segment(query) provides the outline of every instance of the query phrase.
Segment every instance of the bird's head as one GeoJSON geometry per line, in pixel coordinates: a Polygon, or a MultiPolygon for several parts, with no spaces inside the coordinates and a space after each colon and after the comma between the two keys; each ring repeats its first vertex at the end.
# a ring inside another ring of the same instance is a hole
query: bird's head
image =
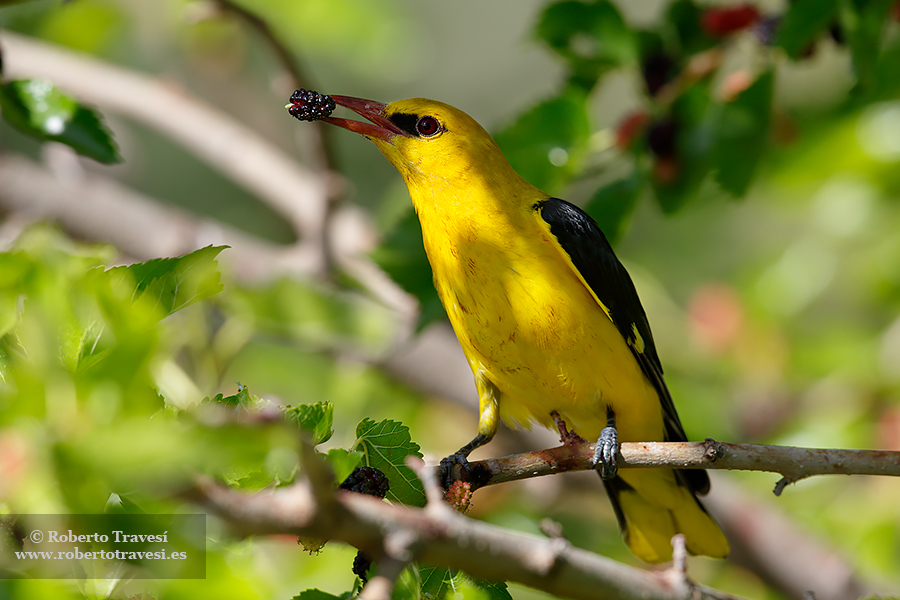
{"type": "Polygon", "coordinates": [[[356,98],[336,95],[332,97],[336,104],[347,108],[366,118],[369,123],[333,117],[322,119],[327,122],[361,134],[373,141],[383,154],[400,172],[410,187],[431,183],[437,178],[448,182],[471,181],[476,177],[518,179],[496,143],[478,122],[462,111],[444,103],[418,98],[397,101],[387,104],[356,98]]]}

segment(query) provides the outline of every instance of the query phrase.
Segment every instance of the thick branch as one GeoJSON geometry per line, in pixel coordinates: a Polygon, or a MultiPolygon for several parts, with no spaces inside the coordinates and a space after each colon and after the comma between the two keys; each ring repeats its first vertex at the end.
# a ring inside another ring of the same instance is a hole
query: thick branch
{"type": "MultiPolygon", "coordinates": [[[[619,468],[650,468],[663,467],[765,471],[779,473],[784,477],[775,487],[776,496],[788,484],[813,475],[836,474],[879,475],[900,476],[900,451],[819,449],[750,444],[729,444],[709,439],[705,442],[658,442],[622,444],[618,462],[619,468]]],[[[585,442],[568,444],[554,448],[492,459],[471,462],[470,467],[477,485],[487,485],[569,471],[592,470],[593,445],[585,442]]]]}
{"type": "Polygon", "coordinates": [[[474,576],[491,580],[515,581],[562,597],[590,600],[599,598],[669,600],[695,598],[726,599],[732,596],[697,586],[681,574],[670,571],[646,571],[626,566],[601,556],[576,548],[561,538],[549,539],[507,530],[462,516],[445,505],[421,509],[389,504],[371,497],[349,492],[337,492],[336,501],[319,505],[310,487],[304,483],[251,495],[204,480],[187,495],[224,518],[245,534],[293,534],[298,536],[342,541],[360,549],[377,561],[388,555],[384,547],[399,531],[415,537],[417,558],[425,563],[442,565],[462,570],[474,576]]]}

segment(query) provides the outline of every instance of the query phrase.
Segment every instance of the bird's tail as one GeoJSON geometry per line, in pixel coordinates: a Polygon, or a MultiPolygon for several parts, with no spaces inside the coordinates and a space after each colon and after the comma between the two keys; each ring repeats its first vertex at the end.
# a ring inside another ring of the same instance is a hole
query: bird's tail
{"type": "Polygon", "coordinates": [[[678,533],[684,534],[687,550],[692,554],[721,558],[726,557],[729,551],[728,541],[717,523],[701,504],[692,490],[672,470],[654,469],[634,469],[604,482],[626,542],[632,553],[647,563],[662,563],[672,559],[671,538],[678,533]]]}

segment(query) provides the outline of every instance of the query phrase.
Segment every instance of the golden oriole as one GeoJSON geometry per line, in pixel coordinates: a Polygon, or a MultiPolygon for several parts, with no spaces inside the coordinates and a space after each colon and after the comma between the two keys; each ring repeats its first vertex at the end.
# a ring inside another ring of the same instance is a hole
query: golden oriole
{"type": "Polygon", "coordinates": [[[501,419],[524,427],[534,421],[551,428],[554,410],[580,436],[597,441],[595,459],[629,549],[645,562],[658,563],[672,559],[671,537],[682,532],[690,553],[726,557],[729,545],[722,531],[695,496],[709,490],[709,478],[703,470],[631,469],[617,474],[614,461],[621,441],[682,441],[687,439],[665,382],[646,316],[631,280],[596,223],[578,207],[538,190],[515,172],[492,137],[470,116],[447,104],[425,99],[408,99],[385,104],[347,96],[318,97],[307,105],[292,96],[291,115],[326,121],[369,138],[403,176],[421,224],[425,249],[433,271],[434,283],[473,372],[480,401],[478,435],[458,452],[460,460],[495,436],[501,419]],[[330,117],[331,100],[365,117],[370,123],[330,117]]]}

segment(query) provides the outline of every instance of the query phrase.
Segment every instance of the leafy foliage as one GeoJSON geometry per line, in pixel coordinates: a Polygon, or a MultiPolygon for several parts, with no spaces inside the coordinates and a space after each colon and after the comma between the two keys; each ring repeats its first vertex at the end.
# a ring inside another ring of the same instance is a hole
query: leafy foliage
{"type": "Polygon", "coordinates": [[[121,162],[122,158],[110,132],[103,123],[99,113],[80,104],[74,99],[66,95],[50,82],[39,80],[17,80],[0,85],[0,109],[5,120],[22,132],[40,141],[54,141],[68,145],[78,153],[105,164],[121,162]]]}
{"type": "Polygon", "coordinates": [[[352,448],[363,455],[363,464],[379,469],[388,477],[390,484],[388,498],[412,506],[425,506],[425,497],[421,482],[415,474],[405,463],[405,459],[409,456],[421,457],[420,446],[411,440],[408,427],[396,421],[388,420],[377,422],[367,418],[359,423],[356,430],[357,439],[352,448]]]}
{"type": "MultiPolygon", "coordinates": [[[[900,51],[895,1],[823,0],[754,5],[676,0],[660,5],[652,17],[632,21],[633,6],[598,0],[550,1],[532,21],[534,38],[564,69],[555,91],[512,103],[522,108],[497,120],[496,137],[516,169],[537,186],[585,206],[620,251],[640,290],[679,410],[691,435],[804,445],[898,448],[900,241],[898,222],[900,51]]],[[[404,461],[427,439],[429,452],[458,447],[457,428],[434,428],[458,409],[424,399],[392,379],[379,361],[401,334],[391,311],[342,274],[327,283],[283,279],[251,285],[221,279],[222,246],[119,268],[113,248],[79,243],[47,226],[20,228],[20,215],[4,215],[0,280],[0,512],[171,512],[185,507],[174,495],[200,472],[247,491],[289,484],[300,474],[297,430],[308,432],[340,484],[359,464],[383,469],[391,480],[391,500],[422,506],[422,487],[404,461]]],[[[1,26],[172,76],[194,73],[198,79],[180,83],[197,93],[227,84],[241,93],[206,100],[232,113],[262,79],[252,29],[213,19],[169,28],[150,39],[116,3],[2,3],[1,26]]],[[[246,1],[239,4],[265,17],[275,32],[301,48],[313,72],[368,82],[389,99],[398,73],[417,73],[421,39],[449,25],[438,19],[414,21],[431,6],[403,13],[382,0],[246,1]]],[[[359,591],[349,567],[355,551],[331,543],[313,558],[291,539],[237,540],[211,529],[207,580],[159,582],[157,597],[290,597],[314,600],[346,600],[359,591]]],[[[809,481],[782,497],[783,509],[846,553],[863,574],[896,580],[896,495],[888,482],[809,481]]],[[[45,81],[5,81],[0,88],[2,119],[33,140],[61,142],[105,164],[122,160],[101,116],[45,81]]],[[[476,497],[477,518],[532,531],[543,517],[560,521],[571,543],[627,560],[601,491],[563,485],[559,491],[476,497]]],[[[212,198],[218,219],[249,199],[137,129],[120,139],[139,157],[121,176],[126,181],[142,172],[186,198],[212,198]],[[166,155],[168,169],[153,169],[153,154],[166,155]]],[[[421,302],[420,326],[443,316],[412,210],[371,254],[384,271],[421,302]]],[[[403,573],[394,598],[509,598],[520,594],[514,585],[480,582],[441,567],[412,565],[403,573]]],[[[0,597],[47,598],[108,597],[85,582],[0,580],[0,597]]],[[[735,564],[709,564],[707,583],[745,596],[779,595],[735,564]]],[[[377,204],[380,161],[372,159],[352,187],[377,204]]],[[[3,130],[3,152],[35,153],[11,128],[3,130]]],[[[241,116],[264,131],[278,131],[256,107],[241,116]]],[[[455,82],[462,98],[481,98],[468,80],[455,82]]],[[[147,590],[119,587],[110,597],[132,597],[147,590]]],[[[508,111],[509,101],[498,93],[493,109],[508,111]]],[[[341,166],[355,162],[341,147],[341,166]]]]}
{"type": "Polygon", "coordinates": [[[313,405],[301,405],[294,407],[286,407],[283,411],[285,416],[289,421],[298,425],[300,429],[311,435],[311,442],[314,446],[328,441],[334,433],[332,428],[333,422],[333,405],[329,402],[320,402],[313,405]]]}

